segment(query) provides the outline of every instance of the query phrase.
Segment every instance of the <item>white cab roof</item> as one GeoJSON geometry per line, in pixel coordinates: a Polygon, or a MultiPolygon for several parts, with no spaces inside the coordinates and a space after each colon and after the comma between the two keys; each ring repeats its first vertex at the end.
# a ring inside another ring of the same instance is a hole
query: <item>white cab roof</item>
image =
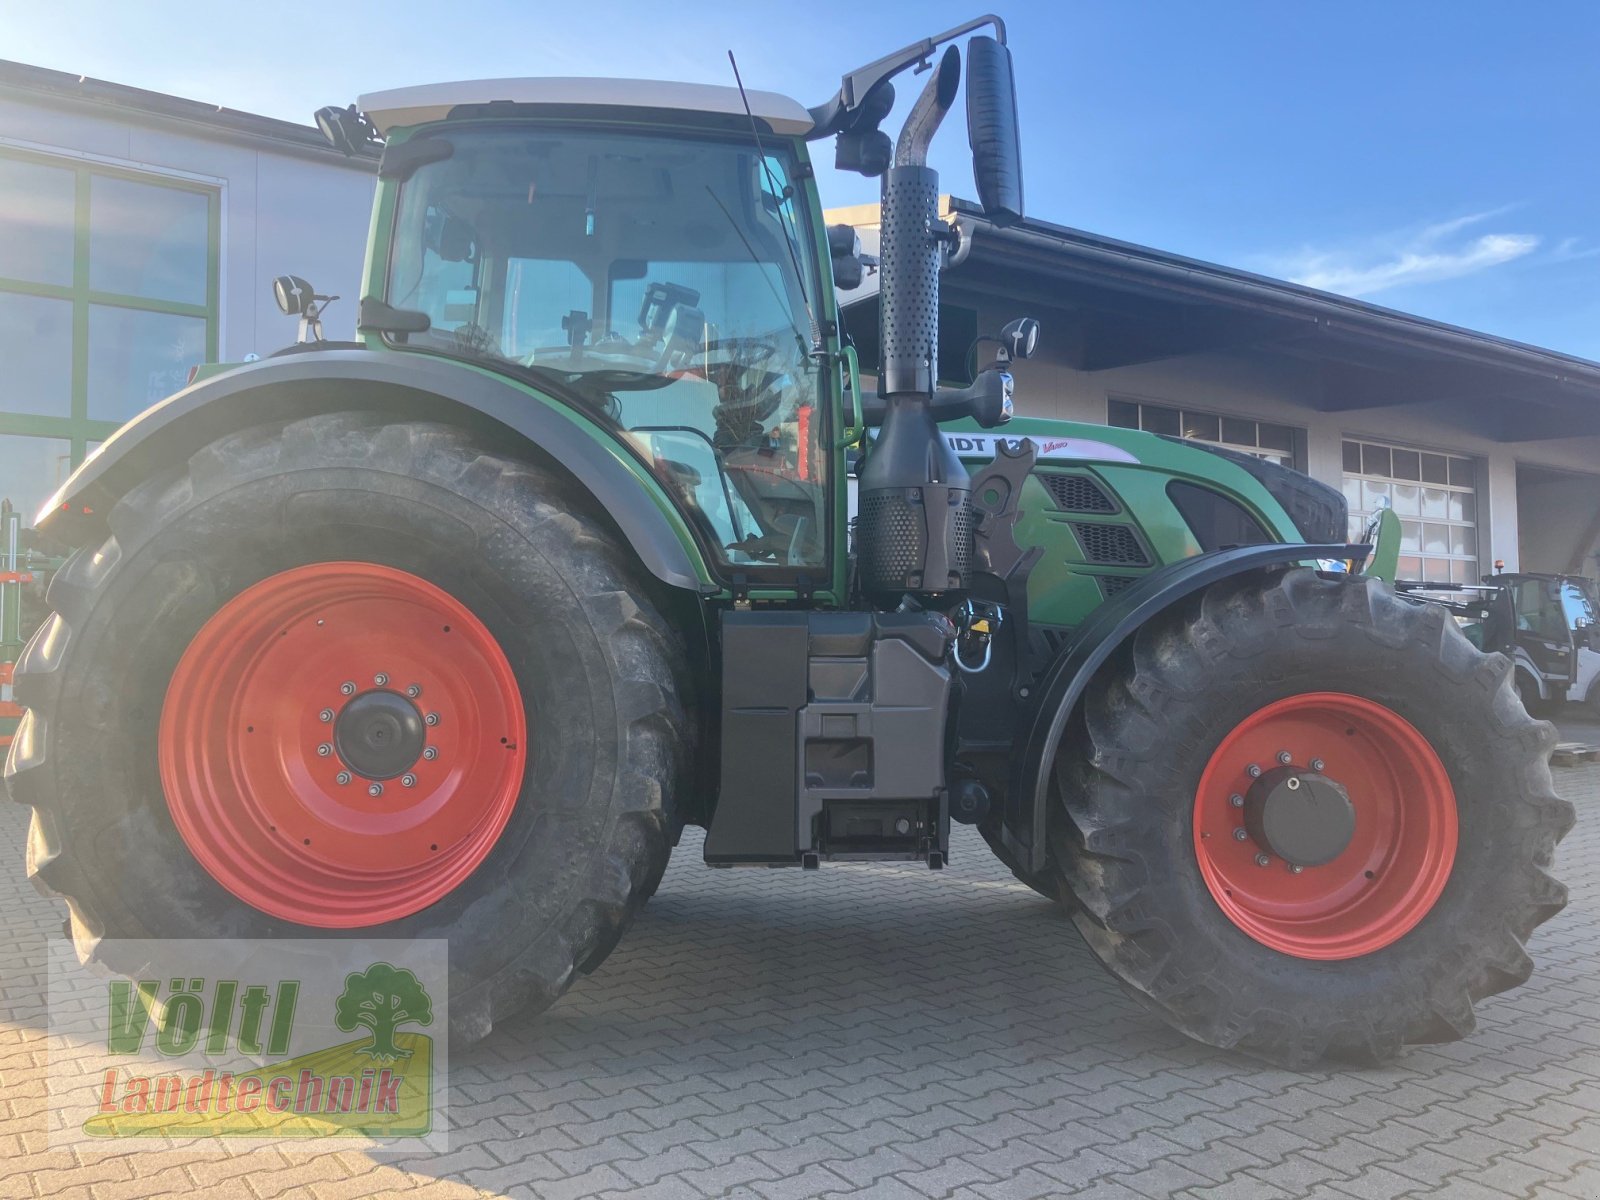
{"type": "MultiPolygon", "coordinates": [[[[736,87],[648,80],[546,77],[498,79],[432,84],[384,91],[361,96],[357,104],[384,134],[392,128],[442,120],[457,106],[506,102],[534,105],[583,105],[702,112],[743,116],[746,108],[736,87]]],[[[752,90],[747,91],[751,114],[766,121],[776,134],[806,134],[814,125],[806,108],[787,96],[752,90]]]]}

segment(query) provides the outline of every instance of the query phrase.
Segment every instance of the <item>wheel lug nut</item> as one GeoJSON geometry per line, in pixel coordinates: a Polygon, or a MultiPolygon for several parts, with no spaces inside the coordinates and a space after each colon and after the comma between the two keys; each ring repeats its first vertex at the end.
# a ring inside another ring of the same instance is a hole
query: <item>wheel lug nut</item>
{"type": "Polygon", "coordinates": [[[1289,869],[1291,874],[1298,875],[1302,873],[1304,869],[1302,865],[1298,864],[1290,864],[1289,869]]]}
{"type": "Polygon", "coordinates": [[[1292,756],[1289,751],[1285,750],[1279,752],[1277,756],[1277,761],[1283,765],[1287,765],[1292,762],[1292,756]]]}
{"type": "Polygon", "coordinates": [[[1262,775],[1262,770],[1259,765],[1251,763],[1247,768],[1247,774],[1252,778],[1258,778],[1262,775]]]}
{"type": "Polygon", "coordinates": [[[413,683],[407,687],[406,692],[407,696],[414,699],[420,696],[422,690],[420,685],[413,683]]]}
{"type": "Polygon", "coordinates": [[[327,757],[331,755],[333,747],[328,743],[321,743],[317,748],[317,754],[321,757],[327,757]]]}
{"type": "Polygon", "coordinates": [[[401,776],[400,781],[403,787],[409,788],[414,786],[416,782],[416,777],[412,774],[408,773],[401,776]]]}
{"type": "Polygon", "coordinates": [[[336,782],[341,786],[350,784],[352,777],[348,771],[340,771],[336,777],[336,782]]]}
{"type": "Polygon", "coordinates": [[[1319,758],[1315,758],[1310,761],[1310,766],[1312,770],[1319,773],[1323,771],[1325,767],[1325,761],[1319,758]]]}
{"type": "Polygon", "coordinates": [[[383,793],[383,785],[375,782],[370,785],[368,789],[369,796],[374,797],[380,797],[383,793]]]}
{"type": "Polygon", "coordinates": [[[324,723],[330,723],[334,718],[334,713],[332,709],[328,708],[324,708],[319,714],[319,719],[324,723]]]}
{"type": "Polygon", "coordinates": [[[430,726],[436,726],[440,720],[439,715],[435,712],[431,712],[426,715],[425,720],[426,724],[430,726]]]}
{"type": "Polygon", "coordinates": [[[423,755],[424,759],[431,761],[437,758],[438,754],[437,747],[430,746],[424,749],[423,755]]]}
{"type": "Polygon", "coordinates": [[[1244,797],[1238,794],[1234,794],[1229,796],[1229,802],[1232,807],[1238,808],[1242,808],[1244,804],[1244,797]]]}
{"type": "Polygon", "coordinates": [[[1264,853],[1256,855],[1255,863],[1260,867],[1265,867],[1270,865],[1270,857],[1264,853]]]}
{"type": "Polygon", "coordinates": [[[1249,835],[1246,829],[1242,828],[1235,828],[1233,835],[1234,839],[1241,842],[1246,841],[1249,835]]]}
{"type": "Polygon", "coordinates": [[[379,672],[374,677],[374,684],[380,687],[384,686],[388,683],[389,679],[386,673],[379,672]]]}
{"type": "Polygon", "coordinates": [[[354,694],[356,690],[355,682],[347,681],[341,685],[340,689],[341,693],[348,696],[354,694]]]}

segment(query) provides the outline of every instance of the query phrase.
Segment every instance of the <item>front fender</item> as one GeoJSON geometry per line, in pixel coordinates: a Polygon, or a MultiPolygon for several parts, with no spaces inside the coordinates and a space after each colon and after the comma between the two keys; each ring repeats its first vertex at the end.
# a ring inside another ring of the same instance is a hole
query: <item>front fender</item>
{"type": "Polygon", "coordinates": [[[1234,548],[1180,560],[1152,572],[1101,605],[1070,637],[1045,672],[1020,720],[1012,771],[1006,794],[1001,833],[1008,849],[1032,876],[1044,871],[1047,852],[1046,835],[1048,780],[1068,721],[1094,676],[1123,642],[1162,611],[1221,580],[1270,567],[1322,559],[1363,559],[1371,547],[1333,544],[1273,544],[1234,548]]]}
{"type": "Polygon", "coordinates": [[[260,361],[198,382],[151,407],[125,425],[71,475],[39,514],[38,527],[75,545],[106,535],[108,514],[119,499],[141,481],[184,460],[210,442],[249,426],[351,409],[380,412],[397,420],[430,420],[464,425],[514,453],[539,451],[572,477],[613,521],[646,570],[670,587],[715,591],[714,579],[691,531],[656,480],[608,431],[573,407],[485,370],[427,355],[357,350],[328,350],[260,361]]]}

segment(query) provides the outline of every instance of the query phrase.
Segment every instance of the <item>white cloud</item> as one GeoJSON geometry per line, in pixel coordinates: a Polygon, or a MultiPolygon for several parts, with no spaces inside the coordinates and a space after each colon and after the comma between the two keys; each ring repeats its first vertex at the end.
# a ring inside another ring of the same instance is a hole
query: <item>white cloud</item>
{"type": "Polygon", "coordinates": [[[1464,236],[1469,230],[1508,211],[1503,208],[1437,222],[1405,232],[1374,237],[1361,244],[1331,249],[1307,247],[1295,254],[1281,257],[1272,264],[1274,272],[1303,285],[1356,297],[1368,296],[1400,286],[1430,283],[1464,277],[1523,257],[1537,250],[1542,240],[1534,234],[1497,232],[1464,236]]]}

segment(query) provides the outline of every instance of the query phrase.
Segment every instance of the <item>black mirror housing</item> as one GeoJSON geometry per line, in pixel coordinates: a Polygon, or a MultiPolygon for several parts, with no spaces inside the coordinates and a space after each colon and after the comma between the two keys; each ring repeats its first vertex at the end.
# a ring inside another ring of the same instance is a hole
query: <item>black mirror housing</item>
{"type": "Polygon", "coordinates": [[[976,189],[986,217],[997,225],[1011,225],[1023,219],[1023,193],[1019,130],[1011,54],[1008,47],[991,37],[979,36],[970,39],[967,49],[967,120],[976,189]]]}

